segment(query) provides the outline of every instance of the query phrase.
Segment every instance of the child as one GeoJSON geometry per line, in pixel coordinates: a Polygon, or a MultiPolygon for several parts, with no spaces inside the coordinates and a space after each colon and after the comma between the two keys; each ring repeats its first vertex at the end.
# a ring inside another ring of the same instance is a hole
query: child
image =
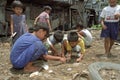
{"type": "Polygon", "coordinates": [[[12,8],[15,14],[12,14],[11,17],[10,25],[11,29],[11,35],[13,38],[13,43],[12,41],[13,45],[17,39],[26,32],[27,32],[26,19],[25,15],[23,14],[22,13],[24,8],[22,3],[19,1],[13,1],[12,6],[12,8]],[[16,32],[16,36],[15,34],[16,32]],[[14,36],[13,37],[13,35],[14,35],[14,36]]]}
{"type": "Polygon", "coordinates": [[[45,36],[49,33],[49,29],[46,27],[39,25],[35,25],[33,29],[32,28],[28,30],[33,30],[29,32],[32,32],[30,33],[26,33],[23,35],[18,39],[17,40],[13,46],[11,51],[10,58],[12,64],[14,68],[19,69],[23,69],[25,73],[26,72],[33,72],[38,70],[39,68],[34,66],[33,63],[35,61],[41,57],[42,57],[46,60],[58,60],[62,62],[65,62],[66,60],[67,59],[55,56],[48,55],[48,53],[42,41],[47,37],[45,36]]]}
{"type": "Polygon", "coordinates": [[[81,24],[77,24],[76,27],[79,37],[81,37],[81,35],[84,39],[85,45],[86,47],[90,47],[92,42],[92,35],[89,31],[89,30],[83,28],[85,27],[81,24]]]}
{"type": "Polygon", "coordinates": [[[45,43],[45,44],[48,50],[49,49],[52,51],[53,55],[60,55],[61,53],[57,51],[56,47],[55,46],[56,44],[59,45],[58,43],[61,43],[63,39],[64,34],[63,33],[62,31],[58,30],[54,32],[54,34],[47,38],[46,42],[45,43]]]}
{"type": "MultiPolygon", "coordinates": [[[[62,45],[63,52],[62,53],[66,53],[67,51],[68,57],[67,55],[68,59],[69,61],[71,59],[72,51],[73,50],[77,52],[79,56],[80,57],[76,59],[77,62],[81,61],[85,52],[85,48],[84,41],[80,38],[79,38],[77,33],[75,32],[70,32],[69,34],[68,32],[67,39],[64,39],[63,42],[63,47],[62,45]]],[[[62,55],[65,56],[64,54],[62,55]]]]}
{"type": "Polygon", "coordinates": [[[34,24],[36,24],[37,22],[38,21],[38,23],[41,23],[47,26],[48,26],[51,32],[52,28],[51,28],[50,20],[49,20],[49,14],[50,14],[50,12],[51,12],[52,8],[50,6],[46,6],[44,7],[44,11],[39,16],[35,18],[34,24]],[[39,20],[39,21],[38,20],[39,20]]]}
{"type": "Polygon", "coordinates": [[[109,4],[108,6],[104,7],[100,15],[101,19],[100,21],[102,28],[101,32],[100,37],[104,38],[104,44],[105,56],[108,57],[108,58],[113,56],[111,52],[111,50],[114,44],[115,40],[117,40],[119,29],[120,14],[120,6],[117,4],[118,0],[108,0],[109,4]]]}

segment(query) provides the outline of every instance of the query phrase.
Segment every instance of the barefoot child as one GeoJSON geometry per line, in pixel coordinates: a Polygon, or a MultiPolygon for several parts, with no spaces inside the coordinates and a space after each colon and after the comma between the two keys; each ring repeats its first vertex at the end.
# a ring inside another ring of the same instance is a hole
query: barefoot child
{"type": "Polygon", "coordinates": [[[79,37],[81,37],[81,35],[84,39],[85,45],[86,47],[90,47],[92,42],[92,35],[89,30],[85,29],[83,25],[81,24],[77,24],[76,27],[79,37]]]}
{"type": "Polygon", "coordinates": [[[48,37],[45,43],[45,45],[48,45],[46,47],[52,51],[53,55],[60,56],[61,54],[61,52],[58,52],[57,48],[54,46],[57,45],[60,43],[60,45],[63,40],[64,33],[62,31],[58,30],[54,32],[54,34],[48,37]]]}
{"type": "Polygon", "coordinates": [[[12,8],[14,12],[15,13],[11,15],[10,25],[11,29],[11,35],[13,38],[12,42],[13,41],[12,43],[14,44],[17,39],[22,35],[27,32],[26,18],[26,17],[23,13],[24,6],[23,5],[20,1],[13,1],[12,6],[12,8]],[[16,33],[16,34],[15,35],[15,33],[16,33]]]}
{"type": "MultiPolygon", "coordinates": [[[[77,62],[81,61],[83,57],[85,52],[85,48],[84,41],[80,38],[79,38],[77,33],[75,32],[70,32],[69,34],[68,32],[67,39],[63,40],[63,45],[62,49],[63,47],[63,52],[61,53],[66,53],[69,55],[67,56],[68,60],[70,60],[72,55],[72,51],[78,52],[77,53],[79,56],[80,57],[76,59],[77,62]]],[[[64,54],[63,54],[64,56],[66,55],[64,54]]]]}
{"type": "Polygon", "coordinates": [[[35,25],[33,30],[35,31],[30,31],[33,33],[26,33],[19,38],[15,43],[12,48],[11,52],[10,57],[11,62],[14,68],[19,69],[23,68],[24,72],[31,72],[36,71],[40,68],[34,66],[33,63],[35,61],[41,57],[42,57],[46,60],[58,60],[62,62],[64,62],[67,60],[64,58],[59,57],[55,56],[53,56],[46,54],[48,53],[42,41],[45,39],[47,34],[48,34],[49,30],[47,27],[44,27],[40,25],[35,25]]]}

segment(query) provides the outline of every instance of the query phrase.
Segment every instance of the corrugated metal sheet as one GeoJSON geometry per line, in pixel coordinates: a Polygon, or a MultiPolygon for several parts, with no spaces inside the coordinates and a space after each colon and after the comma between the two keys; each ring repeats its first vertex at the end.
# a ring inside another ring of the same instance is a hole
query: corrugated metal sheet
{"type": "Polygon", "coordinates": [[[73,3],[73,0],[52,0],[54,1],[66,3],[71,4],[73,3]]]}

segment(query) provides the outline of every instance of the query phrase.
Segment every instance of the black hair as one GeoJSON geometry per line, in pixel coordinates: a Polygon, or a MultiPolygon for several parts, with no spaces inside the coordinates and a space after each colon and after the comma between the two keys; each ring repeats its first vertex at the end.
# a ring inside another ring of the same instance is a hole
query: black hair
{"type": "Polygon", "coordinates": [[[61,42],[63,39],[64,33],[60,30],[56,30],[58,31],[55,31],[54,35],[53,35],[55,39],[57,42],[61,42]]]}
{"type": "Polygon", "coordinates": [[[46,37],[50,36],[49,35],[49,28],[46,26],[39,24],[34,25],[33,27],[29,28],[29,32],[34,32],[35,31],[36,32],[40,30],[41,29],[42,29],[47,32],[46,37]]]}
{"type": "Polygon", "coordinates": [[[44,6],[43,8],[44,12],[46,10],[50,10],[51,12],[52,8],[49,6],[44,6]]]}
{"type": "Polygon", "coordinates": [[[12,8],[19,7],[23,9],[23,11],[25,11],[25,7],[22,2],[18,0],[14,0],[12,3],[12,8]]]}
{"type": "Polygon", "coordinates": [[[74,42],[78,41],[78,34],[75,32],[69,32],[67,36],[69,42],[74,42]]]}
{"type": "Polygon", "coordinates": [[[29,33],[33,33],[34,31],[34,27],[29,27],[28,31],[29,33]]]}
{"type": "Polygon", "coordinates": [[[80,28],[83,29],[85,27],[83,25],[78,23],[76,26],[76,28],[80,28]]]}

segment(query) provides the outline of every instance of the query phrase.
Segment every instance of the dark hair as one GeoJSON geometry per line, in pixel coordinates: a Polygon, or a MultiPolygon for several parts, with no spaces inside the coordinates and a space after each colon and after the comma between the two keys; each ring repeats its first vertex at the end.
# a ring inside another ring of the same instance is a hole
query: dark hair
{"type": "Polygon", "coordinates": [[[28,31],[29,33],[33,33],[34,31],[34,27],[29,27],[28,31]]]}
{"type": "Polygon", "coordinates": [[[55,30],[54,36],[55,40],[59,42],[61,42],[63,39],[64,34],[61,30],[57,30],[56,32],[55,30]]]}
{"type": "Polygon", "coordinates": [[[83,29],[85,27],[83,25],[78,23],[76,26],[76,28],[80,28],[83,29]]]}
{"type": "Polygon", "coordinates": [[[51,12],[52,8],[49,6],[44,6],[43,8],[44,12],[46,10],[50,10],[51,12]]]}
{"type": "Polygon", "coordinates": [[[70,32],[70,34],[69,32],[67,37],[69,42],[74,42],[78,41],[78,34],[75,32],[70,32]]]}
{"type": "Polygon", "coordinates": [[[47,36],[46,34],[47,38],[49,35],[49,28],[45,26],[40,24],[37,24],[32,27],[28,29],[32,31],[31,32],[37,31],[36,32],[40,30],[41,29],[42,29],[47,32],[47,36]]]}
{"type": "Polygon", "coordinates": [[[23,9],[24,11],[25,8],[22,2],[18,0],[16,0],[12,2],[12,8],[19,7],[23,9]]]}

